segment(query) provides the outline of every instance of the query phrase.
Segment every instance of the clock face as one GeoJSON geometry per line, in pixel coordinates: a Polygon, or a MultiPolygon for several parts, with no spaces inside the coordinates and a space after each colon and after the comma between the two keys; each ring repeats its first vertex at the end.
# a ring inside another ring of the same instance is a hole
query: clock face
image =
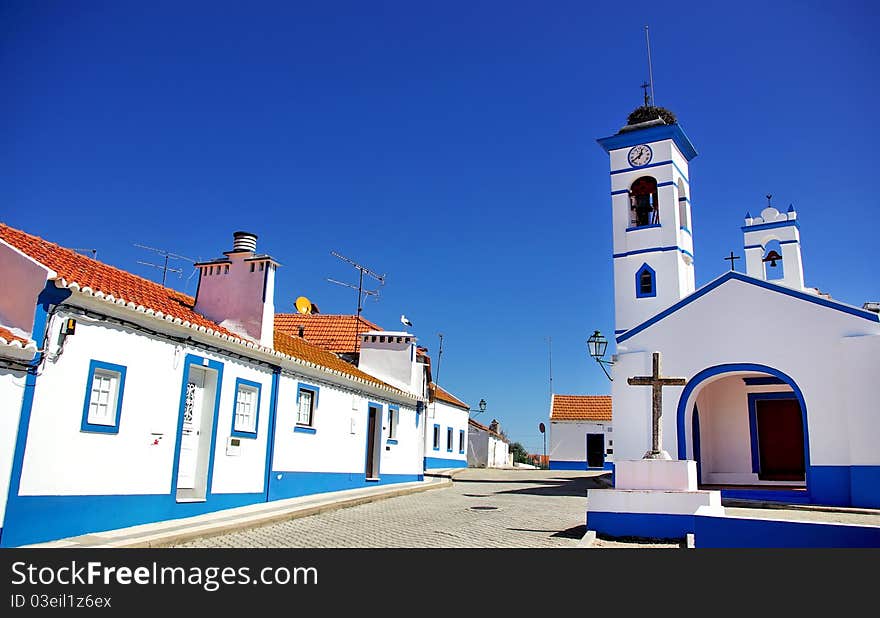
{"type": "Polygon", "coordinates": [[[647,145],[638,145],[631,148],[628,154],[628,161],[633,166],[644,166],[650,162],[653,154],[651,148],[647,145]]]}

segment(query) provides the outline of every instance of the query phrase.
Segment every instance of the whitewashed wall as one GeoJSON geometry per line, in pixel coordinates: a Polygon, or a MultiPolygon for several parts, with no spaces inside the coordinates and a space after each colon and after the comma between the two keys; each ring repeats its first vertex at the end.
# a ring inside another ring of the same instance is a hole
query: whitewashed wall
{"type": "Polygon", "coordinates": [[[0,323],[19,335],[30,335],[33,328],[34,317],[37,298],[45,286],[49,270],[31,259],[6,243],[0,240],[0,299],[0,323]]]}
{"type": "MultiPolygon", "coordinates": [[[[880,326],[876,323],[737,280],[731,280],[618,345],[612,390],[615,404],[615,453],[618,459],[639,459],[650,446],[650,387],[627,386],[626,377],[651,374],[651,352],[661,350],[663,375],[690,378],[706,368],[727,363],[755,363],[770,366],[790,376],[802,390],[806,402],[812,465],[877,464],[879,457],[863,447],[852,451],[859,459],[850,460],[851,433],[865,427],[870,435],[877,418],[876,398],[878,394],[876,364],[880,326]],[[867,380],[852,385],[849,381],[853,371],[867,380]],[[851,349],[855,351],[851,357],[843,352],[851,349]],[[854,394],[844,395],[848,387],[854,394]]],[[[663,391],[663,446],[674,458],[677,454],[676,411],[683,387],[665,387],[663,391]]],[[[688,456],[692,458],[691,421],[689,413],[685,425],[688,438],[688,456]]]]}
{"type": "Polygon", "coordinates": [[[488,447],[489,438],[488,433],[484,431],[469,425],[468,428],[468,440],[467,459],[469,467],[487,467],[489,460],[489,445],[488,447]]]}
{"type": "Polygon", "coordinates": [[[468,426],[469,411],[438,400],[428,405],[428,426],[425,438],[425,456],[467,462],[468,458],[469,424],[468,426]],[[433,427],[435,423],[440,425],[440,451],[433,450],[433,427]],[[447,427],[453,427],[453,452],[448,452],[446,448],[447,427]],[[460,430],[465,431],[465,448],[464,453],[459,453],[458,443],[460,430]]]}
{"type": "MultiPolygon", "coordinates": [[[[611,427],[611,422],[605,422],[551,421],[549,430],[548,443],[548,457],[552,460],[586,462],[587,458],[586,445],[586,434],[603,434],[605,438],[605,449],[613,448],[614,433],[608,433],[611,427]]],[[[605,456],[605,462],[613,462],[613,453],[605,456]]]]}
{"type": "MultiPolygon", "coordinates": [[[[224,369],[217,432],[216,452],[211,490],[215,493],[262,491],[269,415],[271,373],[198,349],[174,345],[149,334],[133,332],[123,327],[75,316],[78,321],[76,334],[67,338],[62,355],[55,360],[47,360],[37,381],[23,466],[20,491],[24,495],[166,494],[177,485],[172,473],[185,356],[189,353],[224,363],[224,369]],[[90,363],[93,359],[127,367],[118,434],[89,433],[80,431],[90,363]],[[226,438],[230,435],[236,376],[263,384],[257,440],[243,439],[240,457],[226,457],[225,452],[226,438]],[[152,445],[157,436],[160,444],[152,445]]],[[[66,312],[60,311],[52,324],[54,340],[66,312]]]]}
{"type": "Polygon", "coordinates": [[[0,527],[2,527],[4,519],[14,453],[19,425],[19,421],[26,376],[24,372],[0,368],[0,424],[0,527]]]}

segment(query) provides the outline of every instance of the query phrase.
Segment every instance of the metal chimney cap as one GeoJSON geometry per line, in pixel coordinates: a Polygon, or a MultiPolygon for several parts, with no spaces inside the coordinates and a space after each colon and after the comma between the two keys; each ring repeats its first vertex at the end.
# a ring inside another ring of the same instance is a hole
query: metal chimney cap
{"type": "Polygon", "coordinates": [[[233,233],[233,251],[242,251],[255,253],[256,249],[257,235],[246,231],[237,231],[233,233]]]}

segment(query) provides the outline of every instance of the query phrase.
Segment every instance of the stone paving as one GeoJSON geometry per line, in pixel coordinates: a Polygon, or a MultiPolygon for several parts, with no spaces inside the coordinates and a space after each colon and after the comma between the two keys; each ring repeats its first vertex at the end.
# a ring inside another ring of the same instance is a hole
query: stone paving
{"type": "MultiPolygon", "coordinates": [[[[456,474],[452,487],[397,497],[311,516],[190,541],[176,547],[354,548],[579,548],[585,533],[585,489],[601,487],[610,474],[598,472],[513,469],[467,469],[456,474]]],[[[597,539],[592,546],[605,547],[646,547],[644,543],[624,543],[597,539]]]]}

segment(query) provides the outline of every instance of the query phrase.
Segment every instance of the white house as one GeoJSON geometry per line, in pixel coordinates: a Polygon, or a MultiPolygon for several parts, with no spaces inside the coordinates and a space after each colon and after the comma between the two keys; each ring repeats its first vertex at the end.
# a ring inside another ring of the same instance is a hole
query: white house
{"type": "Polygon", "coordinates": [[[510,450],[509,441],[500,433],[497,421],[493,419],[489,427],[469,418],[468,423],[468,438],[467,461],[469,467],[487,467],[492,468],[509,467],[513,465],[513,456],[510,450]]]}
{"type": "MultiPolygon", "coordinates": [[[[652,445],[651,387],[627,385],[627,377],[652,375],[652,352],[660,352],[662,376],[684,378],[685,385],[662,388],[662,446],[673,458],[697,460],[700,487],[721,489],[723,496],[880,508],[880,316],[873,311],[843,303],[806,285],[801,248],[801,223],[794,207],[782,213],[768,203],[754,218],[748,212],[742,225],[746,272],[728,271],[695,290],[691,179],[688,164],[698,154],[680,126],[659,120],[625,127],[615,135],[598,140],[610,159],[616,345],[612,389],[615,412],[614,454],[617,461],[641,458],[652,445]]],[[[821,220],[811,226],[821,241],[821,220]]]]}
{"type": "Polygon", "coordinates": [[[564,470],[613,469],[612,404],[611,397],[606,395],[567,395],[553,394],[551,402],[548,457],[550,469],[564,470]]]}
{"type": "Polygon", "coordinates": [[[456,468],[468,466],[468,428],[469,406],[436,384],[431,384],[431,400],[428,406],[428,421],[425,428],[425,456],[424,463],[425,469],[456,468]]]}
{"type": "MultiPolygon", "coordinates": [[[[384,380],[346,362],[331,352],[274,328],[274,274],[278,264],[268,255],[257,253],[255,235],[236,232],[232,248],[222,258],[199,264],[199,285],[195,299],[0,223],[0,326],[0,409],[0,485],[1,545],[14,546],[311,493],[422,479],[422,409],[426,399],[420,386],[389,372],[384,380]]],[[[383,366],[403,370],[397,338],[415,338],[407,333],[394,333],[395,345],[376,345],[369,364],[380,374],[383,366]]],[[[418,376],[415,360],[405,375],[418,376]]]]}

